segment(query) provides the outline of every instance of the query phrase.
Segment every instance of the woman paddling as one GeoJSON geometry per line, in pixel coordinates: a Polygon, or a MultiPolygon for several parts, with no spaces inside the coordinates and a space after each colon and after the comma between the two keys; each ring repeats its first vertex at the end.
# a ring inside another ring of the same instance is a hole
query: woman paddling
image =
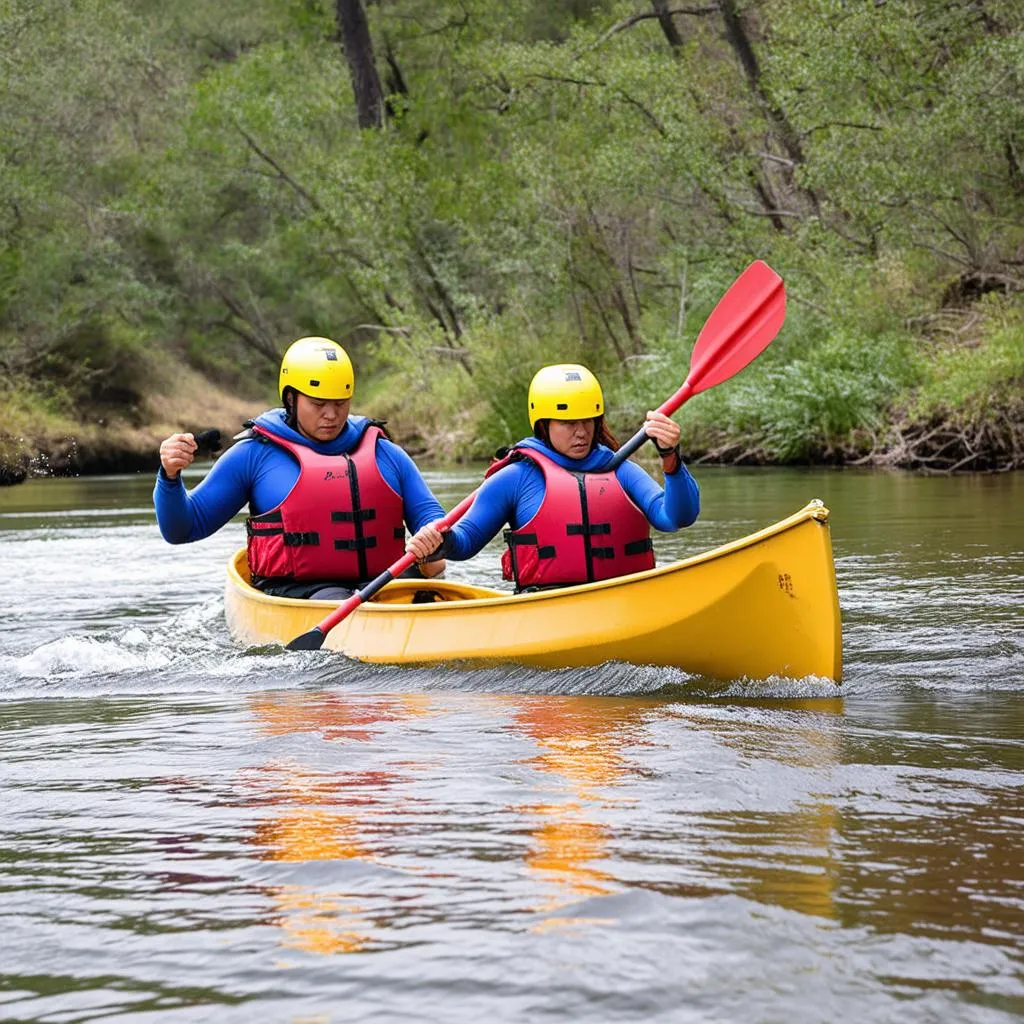
{"type": "Polygon", "coordinates": [[[421,560],[437,553],[459,561],[473,557],[507,522],[506,549],[502,561],[504,578],[515,581],[516,589],[571,585],[616,577],[655,567],[650,526],[667,533],[693,523],[699,512],[699,488],[681,461],[678,446],[680,427],[672,420],[659,412],[648,412],[644,429],[657,445],[665,476],[664,490],[640,467],[627,461],[612,472],[606,470],[618,445],[604,424],[604,400],[599,382],[587,368],[573,363],[543,367],[534,377],[529,390],[529,420],[534,433],[505,451],[491,467],[469,512],[443,536],[432,523],[417,532],[406,547],[421,560]]]}
{"type": "MultiPolygon", "coordinates": [[[[196,541],[215,533],[247,504],[248,561],[253,584],[266,593],[284,597],[340,599],[386,569],[404,554],[406,524],[412,533],[443,515],[443,510],[408,454],[388,439],[380,424],[365,417],[348,415],[355,382],[352,363],[343,347],[326,338],[308,337],[297,340],[283,356],[278,383],[283,406],[258,416],[191,493],[185,489],[179,472],[193,462],[197,446],[193,434],[173,434],[160,447],[161,467],[153,496],[161,533],[172,545],[196,541]]],[[[443,571],[443,561],[419,567],[415,575],[434,576],[443,571]]]]}

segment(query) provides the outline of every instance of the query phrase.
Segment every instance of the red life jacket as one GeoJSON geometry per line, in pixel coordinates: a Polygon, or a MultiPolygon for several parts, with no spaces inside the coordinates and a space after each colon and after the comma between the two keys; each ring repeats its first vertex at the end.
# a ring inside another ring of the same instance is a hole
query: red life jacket
{"type": "Polygon", "coordinates": [[[655,567],[649,523],[643,512],[633,503],[613,472],[571,472],[532,448],[514,449],[487,469],[488,477],[512,461],[526,457],[544,473],[545,493],[540,506],[528,523],[503,535],[508,546],[502,557],[503,577],[515,581],[519,590],[531,586],[568,585],[614,578],[655,567]]]}
{"type": "Polygon", "coordinates": [[[362,582],[376,577],[404,555],[405,539],[402,497],[385,481],[377,465],[376,442],[384,433],[377,425],[369,425],[354,450],[346,454],[327,455],[278,436],[256,424],[251,431],[291,453],[299,464],[299,476],[288,495],[275,509],[247,519],[248,563],[252,574],[259,577],[362,582]]]}

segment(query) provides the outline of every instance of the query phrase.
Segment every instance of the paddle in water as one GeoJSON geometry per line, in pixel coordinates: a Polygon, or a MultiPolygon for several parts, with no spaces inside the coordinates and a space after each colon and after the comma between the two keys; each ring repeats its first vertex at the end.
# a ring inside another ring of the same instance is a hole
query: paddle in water
{"type": "MultiPolygon", "coordinates": [[[[785,318],[785,291],[782,279],[763,261],[755,261],[738,278],[715,307],[698,336],[691,358],[689,374],[681,388],[657,410],[669,416],[692,396],[732,377],[758,356],[777,334],[785,318]]],[[[416,561],[415,555],[407,553],[387,570],[348,598],[315,627],[292,640],[286,647],[291,650],[319,650],[331,630],[416,561]]],[[[642,428],[617,452],[610,468],[615,469],[649,439],[642,428]]],[[[455,524],[470,508],[476,495],[475,490],[435,525],[443,532],[455,524]]]]}

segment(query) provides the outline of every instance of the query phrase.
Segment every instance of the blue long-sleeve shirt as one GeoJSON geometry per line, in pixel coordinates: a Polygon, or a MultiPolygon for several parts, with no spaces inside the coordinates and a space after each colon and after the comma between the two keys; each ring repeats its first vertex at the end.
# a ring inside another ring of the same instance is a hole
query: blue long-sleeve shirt
{"type": "MultiPolygon", "coordinates": [[[[472,506],[446,536],[443,554],[454,560],[465,560],[477,554],[507,522],[511,529],[518,529],[528,523],[540,508],[545,492],[544,472],[529,460],[511,462],[484,482],[472,506]]],[[[699,513],[699,486],[682,463],[676,472],[666,475],[664,490],[638,465],[625,460],[615,471],[618,480],[631,500],[644,514],[653,527],[662,532],[671,532],[694,523],[699,513]]],[[[581,461],[564,456],[535,438],[527,438],[514,447],[533,448],[564,468],[577,472],[599,471],[607,467],[614,454],[608,447],[599,445],[581,461]]]]}
{"type": "MultiPolygon", "coordinates": [[[[291,490],[299,476],[299,464],[285,449],[250,438],[239,441],[221,456],[204,479],[191,492],[185,488],[180,474],[172,481],[160,469],[154,491],[154,502],[159,527],[164,539],[173,544],[189,543],[208,537],[221,528],[247,504],[252,515],[260,515],[277,507],[291,490]]],[[[442,507],[425,482],[412,459],[403,449],[385,438],[379,438],[376,447],[378,465],[385,482],[403,498],[403,518],[412,533],[444,515],[442,507]]],[[[283,437],[324,454],[338,455],[347,453],[356,447],[369,423],[366,417],[350,416],[341,434],[331,443],[315,443],[286,425],[283,410],[277,409],[260,415],[255,422],[283,437]]]]}

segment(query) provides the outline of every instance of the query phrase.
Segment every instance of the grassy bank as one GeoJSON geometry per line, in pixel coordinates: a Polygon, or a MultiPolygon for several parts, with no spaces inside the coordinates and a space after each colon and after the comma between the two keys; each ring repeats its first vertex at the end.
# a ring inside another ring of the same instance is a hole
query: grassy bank
{"type": "Polygon", "coordinates": [[[63,476],[156,470],[159,465],[158,443],[171,432],[216,427],[228,438],[238,431],[245,419],[261,411],[267,403],[232,395],[188,367],[179,367],[158,390],[140,397],[139,403],[122,408],[116,406],[92,407],[77,418],[52,396],[30,381],[7,380],[0,390],[0,484],[15,484],[27,478],[55,475],[63,476]]]}
{"type": "MultiPolygon", "coordinates": [[[[1004,471],[1024,467],[1024,299],[995,293],[967,307],[942,310],[865,339],[848,325],[830,323],[796,305],[776,342],[740,376],[697,397],[679,413],[685,454],[690,463],[783,465],[824,463],[885,466],[928,472],[1004,471]]],[[[8,381],[0,391],[0,481],[12,483],[33,475],[121,472],[156,469],[158,442],[172,431],[216,426],[229,438],[244,420],[273,403],[272,384],[261,398],[240,396],[185,364],[165,364],[150,371],[154,387],[127,406],[90,404],[76,420],[61,397],[28,381],[8,381]]],[[[465,358],[457,359],[394,345],[363,353],[355,409],[387,420],[392,434],[418,457],[443,461],[484,459],[530,430],[525,415],[527,385],[537,365],[535,341],[486,330],[465,338],[465,358]]],[[[604,382],[610,423],[620,437],[627,437],[686,377],[691,343],[681,335],[660,338],[642,357],[594,364],[604,382]]],[[[547,347],[546,359],[569,360],[593,356],[569,344],[547,347]]],[[[694,316],[695,332],[702,321],[702,310],[694,316]]]]}

